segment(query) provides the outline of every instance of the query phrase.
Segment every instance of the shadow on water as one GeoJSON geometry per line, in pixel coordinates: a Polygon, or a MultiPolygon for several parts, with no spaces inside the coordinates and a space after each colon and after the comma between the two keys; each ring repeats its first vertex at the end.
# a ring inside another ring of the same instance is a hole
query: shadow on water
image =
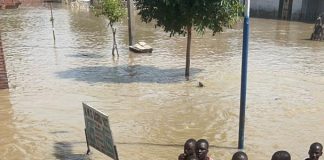
{"type": "Polygon", "coordinates": [[[68,142],[56,142],[54,145],[54,153],[53,155],[57,158],[55,159],[64,160],[90,160],[90,159],[87,155],[83,154],[73,154],[72,149],[72,143],[68,142]]]}
{"type": "Polygon", "coordinates": [[[81,58],[94,58],[95,59],[102,58],[105,56],[96,54],[82,53],[81,52],[76,54],[70,55],[68,55],[68,57],[81,58]]]}
{"type": "MultiPolygon", "coordinates": [[[[162,69],[152,66],[148,66],[135,65],[131,66],[127,66],[107,67],[103,66],[91,67],[84,67],[76,68],[61,72],[57,72],[57,74],[60,78],[73,79],[77,81],[84,81],[90,83],[96,83],[100,82],[107,83],[132,83],[136,82],[149,83],[163,83],[161,84],[170,83],[175,83],[179,82],[186,81],[184,74],[185,69],[183,68],[166,69],[162,69]]],[[[192,68],[190,70],[191,77],[198,73],[202,71],[202,69],[192,68]]]]}

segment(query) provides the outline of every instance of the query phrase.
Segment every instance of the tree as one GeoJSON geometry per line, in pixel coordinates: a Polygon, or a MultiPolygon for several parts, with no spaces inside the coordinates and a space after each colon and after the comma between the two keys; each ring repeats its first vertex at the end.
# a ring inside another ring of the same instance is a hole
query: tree
{"type": "Polygon", "coordinates": [[[199,33],[204,34],[206,29],[210,29],[215,36],[215,33],[223,31],[223,27],[231,27],[236,21],[238,17],[242,12],[242,6],[238,0],[136,0],[136,6],[139,11],[142,21],[148,23],[152,21],[152,20],[156,20],[156,26],[162,27],[166,32],[170,32],[170,36],[174,36],[176,34],[187,36],[186,64],[185,76],[189,78],[190,58],[191,38],[192,28],[199,33]]]}
{"type": "Polygon", "coordinates": [[[126,14],[126,11],[123,5],[121,0],[101,0],[97,6],[95,8],[96,16],[103,15],[108,18],[109,22],[109,26],[111,27],[113,35],[113,42],[112,55],[115,56],[114,52],[116,48],[117,55],[119,56],[117,47],[116,38],[116,30],[117,30],[114,26],[115,23],[120,21],[126,14]]]}

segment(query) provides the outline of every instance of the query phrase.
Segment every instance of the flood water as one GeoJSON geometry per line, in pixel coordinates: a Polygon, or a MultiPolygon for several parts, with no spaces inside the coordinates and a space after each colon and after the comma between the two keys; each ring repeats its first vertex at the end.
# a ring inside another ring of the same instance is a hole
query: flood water
{"type": "MultiPolygon", "coordinates": [[[[111,52],[112,44],[112,36],[106,20],[89,13],[72,10],[62,5],[55,5],[54,10],[56,41],[55,46],[53,41],[49,7],[45,5],[34,7],[22,7],[16,10],[0,10],[0,28],[7,68],[10,90],[0,90],[0,159],[4,160],[85,159],[101,160],[109,158],[92,148],[91,156],[84,156],[86,148],[82,102],[86,102],[109,115],[110,123],[120,159],[138,160],[142,159],[175,160],[183,150],[182,144],[189,138],[206,138],[211,146],[209,153],[216,160],[230,159],[233,153],[237,151],[239,113],[242,34],[241,22],[235,27],[213,36],[208,32],[203,36],[194,34],[192,41],[191,70],[190,80],[186,81],[184,77],[186,38],[181,36],[169,38],[169,34],[151,24],[143,24],[136,16],[136,40],[143,40],[155,48],[152,54],[136,54],[128,51],[127,21],[117,25],[117,39],[120,58],[112,58],[111,52]],[[204,88],[197,87],[199,81],[204,83],[204,88]]],[[[324,42],[308,41],[313,28],[313,24],[262,19],[251,19],[250,50],[249,58],[245,145],[245,151],[252,160],[268,160],[276,150],[288,150],[294,159],[306,159],[309,145],[315,141],[324,142],[324,42]]]]}

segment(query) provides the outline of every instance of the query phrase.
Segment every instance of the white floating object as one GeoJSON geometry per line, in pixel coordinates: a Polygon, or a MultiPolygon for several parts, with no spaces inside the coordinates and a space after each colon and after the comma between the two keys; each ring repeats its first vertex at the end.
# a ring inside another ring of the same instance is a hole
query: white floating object
{"type": "Polygon", "coordinates": [[[138,43],[134,45],[129,47],[130,50],[137,53],[152,53],[153,49],[153,48],[144,42],[138,42],[138,43]]]}

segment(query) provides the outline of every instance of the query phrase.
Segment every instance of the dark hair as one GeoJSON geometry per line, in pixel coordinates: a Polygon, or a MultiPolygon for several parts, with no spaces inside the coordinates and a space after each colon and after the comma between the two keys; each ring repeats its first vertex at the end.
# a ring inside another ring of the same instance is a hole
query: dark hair
{"type": "Polygon", "coordinates": [[[318,148],[317,147],[318,145],[321,149],[322,151],[323,147],[322,144],[317,142],[316,142],[312,144],[311,143],[310,150],[318,148]]]}
{"type": "Polygon", "coordinates": [[[271,159],[272,160],[291,160],[291,156],[290,156],[289,152],[285,151],[278,151],[274,153],[271,159]]]}
{"type": "Polygon", "coordinates": [[[209,144],[207,140],[205,139],[200,139],[196,142],[197,144],[202,143],[206,143],[207,144],[207,148],[209,148],[209,144]]]}
{"type": "Polygon", "coordinates": [[[196,140],[192,138],[191,138],[187,140],[184,145],[191,144],[189,143],[194,143],[195,145],[196,141],[196,140]]]}
{"type": "Polygon", "coordinates": [[[248,160],[248,158],[247,154],[241,151],[236,152],[232,157],[232,160],[248,160]]]}

